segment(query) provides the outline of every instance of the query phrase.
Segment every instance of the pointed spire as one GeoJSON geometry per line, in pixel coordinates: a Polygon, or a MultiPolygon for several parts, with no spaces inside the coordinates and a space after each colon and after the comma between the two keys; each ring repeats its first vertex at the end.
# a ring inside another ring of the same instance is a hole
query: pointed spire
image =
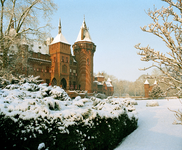
{"type": "Polygon", "coordinates": [[[59,19],[58,28],[58,34],[51,43],[52,44],[54,44],[60,42],[65,43],[69,45],[70,45],[61,32],[61,19],[59,19]]]}
{"type": "Polygon", "coordinates": [[[83,21],[82,28],[87,29],[86,23],[85,20],[85,14],[84,16],[84,20],[83,21]]]}
{"type": "Polygon", "coordinates": [[[89,33],[88,29],[86,25],[85,19],[85,15],[84,14],[84,19],[82,25],[80,29],[80,31],[77,38],[76,42],[79,41],[88,41],[92,42],[92,40],[89,33]]]}
{"type": "Polygon", "coordinates": [[[58,30],[58,34],[62,33],[61,32],[61,19],[59,17],[59,21],[58,30]]]}

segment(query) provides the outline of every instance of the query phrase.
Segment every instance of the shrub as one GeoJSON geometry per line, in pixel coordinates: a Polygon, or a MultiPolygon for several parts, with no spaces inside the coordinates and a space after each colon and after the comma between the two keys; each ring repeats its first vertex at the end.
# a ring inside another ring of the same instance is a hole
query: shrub
{"type": "Polygon", "coordinates": [[[34,149],[49,148],[49,150],[70,149],[112,149],[116,147],[120,143],[123,138],[137,128],[137,117],[132,105],[126,100],[116,98],[100,99],[96,98],[86,99],[82,99],[78,97],[74,100],[70,99],[65,91],[59,87],[48,87],[44,84],[37,85],[33,83],[23,83],[21,84],[9,85],[4,89],[0,91],[0,140],[1,142],[0,149],[34,149]]]}
{"type": "Polygon", "coordinates": [[[156,101],[148,101],[146,104],[147,107],[152,107],[159,106],[159,103],[156,101]]]}

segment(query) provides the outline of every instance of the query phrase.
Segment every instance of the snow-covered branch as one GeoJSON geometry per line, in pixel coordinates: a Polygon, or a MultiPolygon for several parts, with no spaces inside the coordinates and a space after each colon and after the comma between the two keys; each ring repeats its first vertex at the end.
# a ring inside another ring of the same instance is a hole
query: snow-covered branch
{"type": "Polygon", "coordinates": [[[180,1],[176,2],[176,3],[171,0],[162,0],[169,4],[169,7],[165,8],[163,7],[160,9],[148,10],[147,15],[152,19],[153,23],[151,23],[147,26],[141,27],[142,31],[146,32],[151,33],[159,38],[165,43],[169,50],[166,54],[164,54],[158,51],[156,51],[148,46],[144,47],[142,47],[140,43],[136,45],[135,44],[135,48],[139,50],[138,55],[142,56],[141,57],[141,61],[152,61],[153,63],[152,65],[146,68],[141,69],[146,70],[151,68],[154,67],[158,68],[163,74],[164,75],[160,77],[163,78],[163,84],[165,81],[168,86],[169,84],[169,89],[174,88],[179,89],[181,88],[178,88],[181,83],[182,85],[182,30],[182,19],[178,12],[174,12],[174,11],[173,7],[177,8],[181,14],[182,10],[182,6],[180,1]]]}

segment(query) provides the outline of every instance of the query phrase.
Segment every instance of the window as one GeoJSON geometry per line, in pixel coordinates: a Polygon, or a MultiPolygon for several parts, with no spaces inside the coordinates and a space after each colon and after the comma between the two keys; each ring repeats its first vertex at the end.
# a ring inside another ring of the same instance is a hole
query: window
{"type": "Polygon", "coordinates": [[[72,66],[73,61],[72,63],[72,59],[70,59],[70,63],[72,66]]]}
{"type": "Polygon", "coordinates": [[[72,69],[70,69],[70,74],[72,71],[72,69]]]}
{"type": "Polygon", "coordinates": [[[68,57],[66,57],[66,61],[68,64],[68,57]]]}
{"type": "Polygon", "coordinates": [[[53,62],[56,62],[56,58],[55,56],[53,62]]]}
{"type": "Polygon", "coordinates": [[[45,72],[49,72],[49,67],[47,65],[45,72]]]}
{"type": "Polygon", "coordinates": [[[62,56],[62,62],[64,62],[64,56],[62,56]]]}
{"type": "Polygon", "coordinates": [[[63,73],[67,73],[67,66],[65,65],[62,66],[62,71],[63,73]]]}
{"type": "Polygon", "coordinates": [[[90,64],[89,59],[88,57],[87,61],[87,65],[89,65],[90,64]]]}
{"type": "Polygon", "coordinates": [[[76,89],[76,82],[74,80],[73,84],[73,88],[76,89]]]}

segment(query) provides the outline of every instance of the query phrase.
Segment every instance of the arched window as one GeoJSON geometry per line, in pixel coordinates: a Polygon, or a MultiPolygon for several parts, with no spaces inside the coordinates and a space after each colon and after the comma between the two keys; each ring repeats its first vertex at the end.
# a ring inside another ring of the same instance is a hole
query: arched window
{"type": "Polygon", "coordinates": [[[63,73],[67,73],[67,66],[65,65],[62,66],[62,71],[63,73]]]}
{"type": "Polygon", "coordinates": [[[66,89],[67,85],[67,83],[64,77],[61,81],[62,88],[65,89],[66,89]]]}
{"type": "Polygon", "coordinates": [[[54,77],[52,81],[52,86],[57,85],[57,81],[54,77]]]}

